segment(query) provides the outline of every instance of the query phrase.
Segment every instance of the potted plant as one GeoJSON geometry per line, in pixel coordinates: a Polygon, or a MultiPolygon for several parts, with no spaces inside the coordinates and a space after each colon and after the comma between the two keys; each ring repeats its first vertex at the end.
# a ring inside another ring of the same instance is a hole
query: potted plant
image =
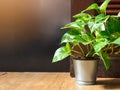
{"type": "Polygon", "coordinates": [[[119,15],[107,15],[106,13],[106,9],[110,0],[105,0],[100,6],[96,3],[94,3],[84,10],[80,12],[80,13],[73,16],[74,19],[76,20],[62,27],[62,29],[70,29],[62,36],[61,40],[61,44],[64,44],[59,48],[57,49],[54,55],[52,62],[56,62],[60,61],[69,56],[71,56],[73,59],[74,68],[76,80],[78,84],[95,84],[96,80],[96,76],[97,70],[98,59],[102,60],[107,71],[109,69],[111,64],[110,61],[110,56],[113,55],[120,54],[120,49],[118,49],[120,46],[120,23],[119,16],[120,18],[120,13],[117,14],[119,15]],[[92,10],[96,11],[96,14],[90,14],[89,11],[90,11],[92,10]]]}

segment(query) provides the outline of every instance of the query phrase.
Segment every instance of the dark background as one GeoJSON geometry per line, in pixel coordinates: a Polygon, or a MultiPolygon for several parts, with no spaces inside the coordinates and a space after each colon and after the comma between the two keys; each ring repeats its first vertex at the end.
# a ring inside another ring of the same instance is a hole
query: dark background
{"type": "Polygon", "coordinates": [[[66,30],[60,30],[61,27],[69,22],[70,22],[71,12],[71,1],[69,0],[3,0],[1,1],[0,2],[0,71],[69,71],[69,60],[67,59],[63,61],[56,63],[51,63],[55,50],[61,45],[59,45],[61,36],[65,31],[66,30]]]}

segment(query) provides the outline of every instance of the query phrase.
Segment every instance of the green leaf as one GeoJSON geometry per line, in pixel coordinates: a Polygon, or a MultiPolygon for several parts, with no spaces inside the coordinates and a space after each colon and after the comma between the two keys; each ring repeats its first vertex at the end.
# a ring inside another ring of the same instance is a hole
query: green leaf
{"type": "Polygon", "coordinates": [[[72,22],[68,24],[61,28],[62,29],[74,29],[79,30],[84,29],[85,23],[82,21],[74,21],[76,22],[72,22]]]}
{"type": "Polygon", "coordinates": [[[91,4],[88,8],[83,11],[84,12],[90,10],[95,10],[99,11],[99,7],[97,3],[92,3],[94,4],[91,4]]]}
{"type": "Polygon", "coordinates": [[[117,38],[117,39],[112,42],[112,43],[117,44],[119,44],[120,46],[120,37],[117,38]]]}
{"type": "Polygon", "coordinates": [[[106,69],[107,70],[110,68],[111,64],[110,59],[107,53],[101,52],[100,51],[99,55],[101,58],[103,62],[106,69]]]}
{"type": "Polygon", "coordinates": [[[95,30],[97,29],[94,29],[94,26],[95,22],[90,22],[92,21],[88,22],[88,26],[92,34],[95,30]]]}
{"type": "Polygon", "coordinates": [[[100,35],[104,37],[104,36],[109,37],[109,35],[107,31],[102,31],[101,30],[100,35]]]}
{"type": "Polygon", "coordinates": [[[94,38],[94,36],[89,32],[85,32],[87,33],[82,33],[81,36],[86,42],[87,43],[82,43],[85,45],[90,43],[93,42],[94,38]]]}
{"type": "Polygon", "coordinates": [[[70,46],[69,44],[66,44],[66,46],[61,47],[58,49],[56,51],[53,58],[52,62],[57,62],[62,60],[71,55],[71,51],[70,46]]]}
{"type": "Polygon", "coordinates": [[[103,23],[106,22],[109,17],[109,15],[106,16],[105,14],[100,14],[95,17],[95,22],[97,23],[101,23],[99,22],[103,23]]]}
{"type": "Polygon", "coordinates": [[[97,31],[101,32],[99,31],[105,31],[106,27],[105,29],[105,24],[109,17],[107,14],[107,16],[104,14],[100,14],[95,17],[95,21],[90,21],[88,22],[88,26],[92,34],[95,30],[96,31],[99,32],[97,31]]]}
{"type": "Polygon", "coordinates": [[[93,32],[98,30],[99,31],[105,31],[105,27],[104,23],[98,23],[90,22],[89,21],[88,26],[92,34],[93,32]]]}
{"type": "Polygon", "coordinates": [[[92,42],[93,41],[89,39],[88,41],[88,36],[86,35],[80,35],[75,37],[76,42],[81,43],[85,45],[86,45],[92,42]]]}
{"type": "Polygon", "coordinates": [[[110,36],[108,32],[106,31],[101,31],[100,34],[100,36],[98,37],[103,38],[110,38],[110,36]]]}
{"type": "Polygon", "coordinates": [[[97,30],[104,31],[105,31],[105,27],[104,23],[97,23],[96,26],[97,30]]]}
{"type": "Polygon", "coordinates": [[[109,41],[106,39],[102,39],[104,40],[100,39],[99,41],[99,39],[95,42],[94,47],[94,49],[96,53],[100,52],[102,48],[104,48],[108,43],[109,45],[109,41]]]}
{"type": "Polygon", "coordinates": [[[79,35],[80,34],[77,30],[73,30],[73,29],[69,31],[64,34],[61,39],[61,43],[73,42],[77,42],[76,41],[75,37],[79,35]]]}
{"type": "Polygon", "coordinates": [[[106,13],[106,9],[110,1],[111,0],[105,0],[100,7],[100,12],[102,13],[106,13]]]}
{"type": "Polygon", "coordinates": [[[73,18],[77,18],[79,20],[84,21],[88,21],[93,17],[89,14],[85,13],[81,13],[74,15],[73,18]]]}
{"type": "Polygon", "coordinates": [[[71,22],[73,23],[70,23],[61,28],[62,29],[69,29],[67,28],[72,29],[81,29],[79,25],[75,22],[71,22]]]}
{"type": "Polygon", "coordinates": [[[119,12],[117,16],[120,16],[120,12],[119,12]]]}
{"type": "Polygon", "coordinates": [[[110,17],[106,26],[107,26],[107,30],[111,35],[117,32],[119,32],[120,34],[120,20],[118,18],[114,17],[110,17]]]}
{"type": "Polygon", "coordinates": [[[71,47],[69,43],[67,41],[66,46],[66,51],[70,52],[69,51],[71,52],[71,47]]]}
{"type": "MultiPolygon", "coordinates": [[[[73,44],[77,42],[77,43],[88,44],[89,42],[85,40],[85,37],[83,33],[82,35],[79,31],[75,30],[71,30],[67,32],[63,35],[63,36],[61,40],[61,43],[65,43],[69,42],[73,43],[73,44]]],[[[90,39],[92,37],[88,38],[90,37],[87,38],[90,39]]]]}

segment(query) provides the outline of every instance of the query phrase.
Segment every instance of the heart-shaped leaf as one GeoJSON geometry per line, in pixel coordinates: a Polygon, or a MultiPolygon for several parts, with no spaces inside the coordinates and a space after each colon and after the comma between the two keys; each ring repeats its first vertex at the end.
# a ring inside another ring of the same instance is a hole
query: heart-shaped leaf
{"type": "Polygon", "coordinates": [[[112,42],[112,43],[120,45],[120,37],[118,38],[112,42]]]}
{"type": "Polygon", "coordinates": [[[103,62],[106,69],[107,70],[110,68],[111,64],[110,59],[107,53],[101,52],[100,51],[99,55],[101,58],[103,62]]]}
{"type": "Polygon", "coordinates": [[[56,51],[53,58],[52,62],[57,62],[62,60],[71,55],[71,48],[69,44],[67,42],[66,46],[61,47],[58,49],[56,51]]]}
{"type": "Polygon", "coordinates": [[[100,8],[99,7],[97,3],[94,3],[92,4],[86,9],[81,12],[84,12],[90,10],[95,10],[99,11],[100,8]]]}

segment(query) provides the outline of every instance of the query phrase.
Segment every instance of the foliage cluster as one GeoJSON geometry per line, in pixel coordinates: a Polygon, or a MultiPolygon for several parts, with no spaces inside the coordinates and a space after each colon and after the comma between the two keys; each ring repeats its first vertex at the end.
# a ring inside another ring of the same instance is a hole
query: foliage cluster
{"type": "Polygon", "coordinates": [[[77,14],[72,17],[75,18],[75,21],[71,22],[63,27],[61,28],[64,29],[70,29],[62,36],[61,40],[61,44],[65,43],[65,45],[63,45],[59,48],[56,51],[53,58],[53,62],[56,62],[62,60],[67,57],[70,56],[72,56],[73,58],[77,58],[76,57],[73,53],[72,55],[73,52],[77,54],[81,57],[100,57],[103,62],[105,66],[106,70],[108,70],[110,66],[110,60],[109,56],[112,55],[120,54],[120,50],[116,48],[120,47],[120,21],[119,16],[120,18],[120,13],[117,14],[119,15],[107,15],[106,13],[106,9],[110,0],[105,0],[100,6],[96,3],[94,3],[84,10],[77,14]],[[97,15],[89,14],[89,12],[87,12],[92,10],[95,10],[97,13],[97,15]],[[80,44],[84,45],[87,49],[87,53],[83,51],[85,50],[83,48],[80,44]],[[75,46],[79,47],[79,51],[74,49],[75,46]]]}

